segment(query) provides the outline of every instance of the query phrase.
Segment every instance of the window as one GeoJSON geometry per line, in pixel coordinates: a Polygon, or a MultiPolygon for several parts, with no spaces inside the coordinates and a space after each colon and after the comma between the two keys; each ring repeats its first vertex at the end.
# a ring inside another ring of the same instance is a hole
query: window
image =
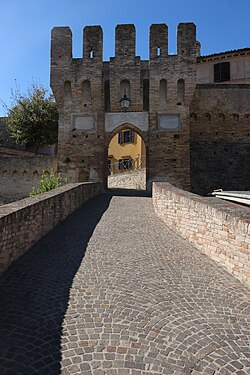
{"type": "Polygon", "coordinates": [[[214,65],[214,82],[218,82],[229,81],[230,79],[230,62],[221,62],[223,63],[218,63],[214,65]]]}
{"type": "Polygon", "coordinates": [[[134,141],[134,132],[131,130],[126,130],[122,132],[119,132],[118,135],[118,144],[131,143],[135,142],[134,141]]]}
{"type": "Polygon", "coordinates": [[[123,136],[124,134],[124,143],[128,143],[133,142],[133,133],[130,129],[129,131],[124,131],[123,136]]]}

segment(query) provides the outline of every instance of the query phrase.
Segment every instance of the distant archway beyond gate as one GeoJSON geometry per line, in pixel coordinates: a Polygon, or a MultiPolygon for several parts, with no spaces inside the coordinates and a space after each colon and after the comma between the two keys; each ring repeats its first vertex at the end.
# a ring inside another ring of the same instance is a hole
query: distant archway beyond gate
{"type": "Polygon", "coordinates": [[[147,182],[147,149],[142,132],[136,127],[130,124],[124,123],[113,130],[107,137],[105,161],[106,159],[106,187],[113,189],[121,188],[124,189],[129,189],[146,190],[147,182]]]}

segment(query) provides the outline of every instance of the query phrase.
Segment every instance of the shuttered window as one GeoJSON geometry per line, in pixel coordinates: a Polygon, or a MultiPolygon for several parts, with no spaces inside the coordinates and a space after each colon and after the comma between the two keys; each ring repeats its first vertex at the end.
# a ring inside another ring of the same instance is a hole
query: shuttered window
{"type": "Polygon", "coordinates": [[[118,144],[122,144],[123,143],[122,140],[122,132],[119,132],[118,135],[118,144]]]}
{"type": "Polygon", "coordinates": [[[131,143],[135,142],[134,141],[134,134],[133,130],[126,130],[122,132],[119,132],[118,135],[118,144],[131,143]]]}
{"type": "Polygon", "coordinates": [[[229,81],[230,79],[230,62],[221,62],[223,63],[218,63],[214,65],[214,82],[218,82],[229,81]]]}

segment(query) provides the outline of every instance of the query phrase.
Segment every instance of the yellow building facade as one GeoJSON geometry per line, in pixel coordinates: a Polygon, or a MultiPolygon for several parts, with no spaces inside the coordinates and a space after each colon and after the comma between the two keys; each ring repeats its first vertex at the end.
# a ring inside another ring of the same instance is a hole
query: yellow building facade
{"type": "Polygon", "coordinates": [[[108,150],[108,174],[110,175],[114,174],[128,171],[133,170],[137,170],[146,167],[146,149],[145,144],[143,140],[137,133],[130,129],[126,129],[121,131],[114,136],[110,142],[108,150]]]}

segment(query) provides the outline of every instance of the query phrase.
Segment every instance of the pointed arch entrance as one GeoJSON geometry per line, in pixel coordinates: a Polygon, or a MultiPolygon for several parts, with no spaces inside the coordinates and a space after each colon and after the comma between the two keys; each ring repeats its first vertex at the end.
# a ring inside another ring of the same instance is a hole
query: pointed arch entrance
{"type": "Polygon", "coordinates": [[[147,138],[141,130],[132,124],[128,123],[123,123],[110,132],[106,134],[106,142],[105,153],[106,169],[104,175],[104,186],[114,189],[116,188],[127,189],[146,190],[147,184],[147,164],[148,156],[147,138]]]}

